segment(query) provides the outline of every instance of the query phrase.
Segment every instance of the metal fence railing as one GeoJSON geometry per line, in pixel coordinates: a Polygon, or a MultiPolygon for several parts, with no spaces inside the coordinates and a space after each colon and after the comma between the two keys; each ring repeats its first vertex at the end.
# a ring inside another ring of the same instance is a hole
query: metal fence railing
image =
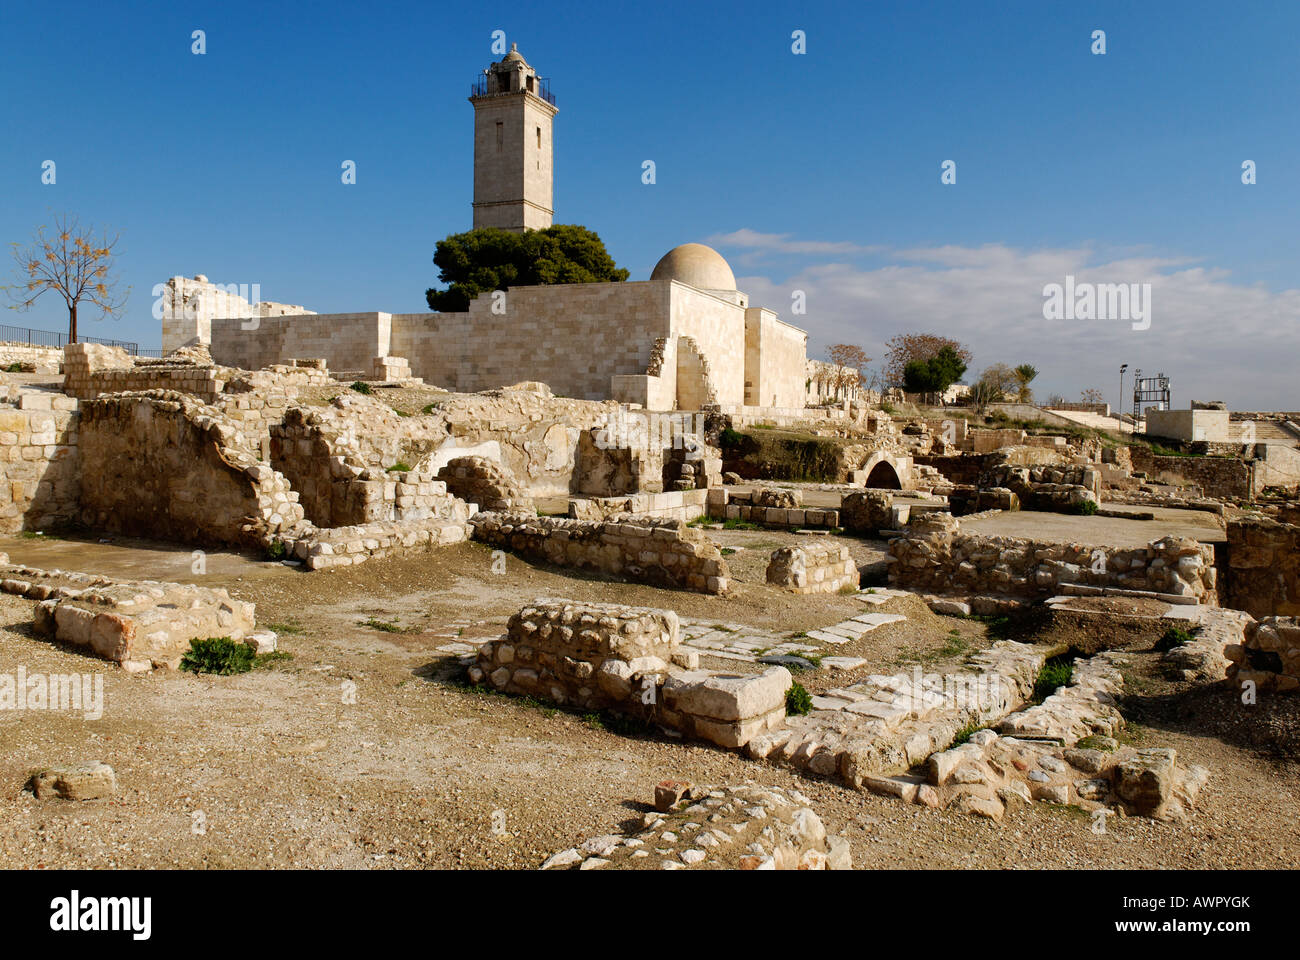
{"type": "MultiPolygon", "coordinates": [[[[58,332],[16,327],[8,325],[0,324],[0,342],[8,342],[28,345],[61,348],[68,343],[68,335],[58,332]]],[[[130,355],[141,355],[138,342],[99,338],[88,336],[78,336],[79,341],[124,348],[130,355]]]]}

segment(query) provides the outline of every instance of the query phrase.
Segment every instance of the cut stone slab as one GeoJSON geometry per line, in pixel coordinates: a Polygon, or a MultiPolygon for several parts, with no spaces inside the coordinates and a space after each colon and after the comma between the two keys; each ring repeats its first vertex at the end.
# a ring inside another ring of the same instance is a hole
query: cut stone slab
{"type": "Polygon", "coordinates": [[[117,787],[114,769],[100,760],[88,763],[48,769],[34,774],[30,782],[31,789],[37,798],[42,800],[58,797],[63,799],[81,801],[110,797],[115,794],[117,787]]]}
{"type": "Polygon", "coordinates": [[[690,673],[668,679],[664,687],[664,696],[670,709],[696,716],[725,721],[744,720],[761,716],[784,706],[786,692],[794,681],[785,667],[775,666],[757,675],[705,675],[690,673]]]}
{"type": "Polygon", "coordinates": [[[855,669],[868,663],[866,659],[846,656],[830,656],[821,658],[821,665],[824,667],[833,671],[847,671],[855,669]]]}

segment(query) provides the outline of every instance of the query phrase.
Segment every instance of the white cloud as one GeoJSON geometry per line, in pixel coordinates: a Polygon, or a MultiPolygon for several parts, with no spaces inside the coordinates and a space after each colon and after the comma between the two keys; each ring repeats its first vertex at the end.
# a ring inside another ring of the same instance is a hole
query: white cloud
{"type": "MultiPolygon", "coordinates": [[[[1231,282],[1228,271],[1200,266],[1196,259],[1127,255],[1099,261],[1090,249],[1020,249],[993,244],[977,247],[948,246],[895,251],[887,257],[898,262],[868,269],[840,262],[809,265],[779,284],[765,276],[747,276],[738,282],[756,305],[768,306],[810,333],[810,353],[818,356],[829,342],[861,343],[874,358],[883,356],[883,343],[896,333],[922,331],[950,336],[968,344],[976,355],[969,377],[993,362],[1032,363],[1041,371],[1034,388],[1040,397],[1056,392],[1075,399],[1083,388],[1097,386],[1115,403],[1121,362],[1147,371],[1171,376],[1175,405],[1184,407],[1193,399],[1223,399],[1234,409],[1300,409],[1294,366],[1300,355],[1300,290],[1273,291],[1231,282]],[[1081,283],[1151,283],[1152,322],[1148,330],[1135,330],[1124,320],[1050,321],[1043,319],[1043,286],[1063,282],[1068,273],[1081,283]],[[806,291],[807,315],[790,316],[791,291],[806,291]]],[[[773,250],[784,235],[752,234],[751,238],[774,237],[773,250]]]]}

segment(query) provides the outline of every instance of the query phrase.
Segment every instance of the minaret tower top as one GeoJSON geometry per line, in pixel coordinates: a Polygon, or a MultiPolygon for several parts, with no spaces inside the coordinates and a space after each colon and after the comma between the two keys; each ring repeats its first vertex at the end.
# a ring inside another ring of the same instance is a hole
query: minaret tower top
{"type": "Polygon", "coordinates": [[[473,84],[470,98],[475,114],[473,228],[495,227],[519,232],[551,226],[553,215],[553,119],[558,111],[546,80],[538,75],[514,45],[501,61],[491,64],[473,84]]]}

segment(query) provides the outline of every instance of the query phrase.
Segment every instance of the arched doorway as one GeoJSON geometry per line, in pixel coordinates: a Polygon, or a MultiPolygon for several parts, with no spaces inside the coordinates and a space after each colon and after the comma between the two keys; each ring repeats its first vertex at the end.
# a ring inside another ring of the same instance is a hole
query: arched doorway
{"type": "Polygon", "coordinates": [[[896,470],[892,463],[882,459],[871,469],[866,478],[865,488],[900,490],[902,487],[900,479],[896,470]]]}

